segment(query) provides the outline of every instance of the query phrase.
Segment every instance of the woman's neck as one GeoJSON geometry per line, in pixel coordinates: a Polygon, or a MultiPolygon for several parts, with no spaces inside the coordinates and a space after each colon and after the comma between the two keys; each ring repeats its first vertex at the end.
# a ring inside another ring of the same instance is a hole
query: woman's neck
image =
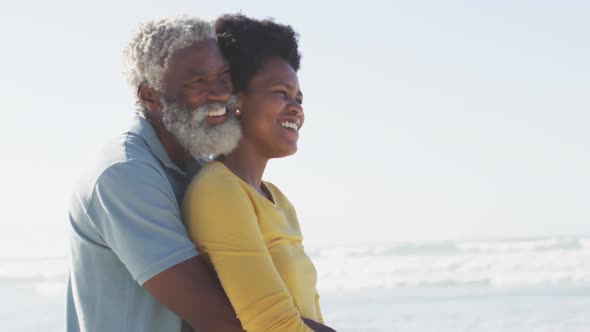
{"type": "Polygon", "coordinates": [[[219,160],[230,170],[244,181],[266,196],[266,194],[261,186],[262,178],[268,159],[261,156],[259,151],[252,145],[242,141],[238,147],[229,154],[219,160]]]}

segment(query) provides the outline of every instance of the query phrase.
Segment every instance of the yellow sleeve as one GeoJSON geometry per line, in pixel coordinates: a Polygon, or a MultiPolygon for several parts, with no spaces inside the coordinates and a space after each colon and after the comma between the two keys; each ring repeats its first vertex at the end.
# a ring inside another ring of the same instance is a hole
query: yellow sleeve
{"type": "Polygon", "coordinates": [[[319,301],[320,297],[318,292],[316,290],[315,299],[315,309],[317,316],[319,319],[319,321],[317,322],[324,324],[324,321],[323,316],[320,309],[320,305],[319,301]]]}
{"type": "Polygon", "coordinates": [[[258,219],[248,192],[232,177],[220,172],[210,172],[205,176],[196,178],[186,191],[183,208],[185,222],[190,236],[202,254],[208,255],[215,271],[245,331],[298,331],[313,332],[304,323],[298,310],[294,305],[292,298],[274,265],[258,224],[258,219]]]}

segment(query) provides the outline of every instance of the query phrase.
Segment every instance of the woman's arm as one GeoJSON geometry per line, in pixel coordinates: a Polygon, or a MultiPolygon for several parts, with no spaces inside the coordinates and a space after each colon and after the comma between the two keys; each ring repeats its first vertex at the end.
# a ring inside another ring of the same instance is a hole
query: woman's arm
{"type": "Polygon", "coordinates": [[[198,177],[187,190],[183,209],[185,221],[189,234],[202,253],[208,256],[231,303],[245,331],[312,331],[303,321],[283,280],[276,269],[268,250],[258,223],[258,219],[247,191],[233,178],[222,173],[209,173],[202,177],[198,177]]]}
{"type": "Polygon", "coordinates": [[[324,322],[323,315],[322,315],[319,303],[319,299],[320,297],[318,292],[316,290],[315,296],[315,300],[314,302],[316,314],[318,315],[319,319],[318,321],[323,324],[324,322]]]}

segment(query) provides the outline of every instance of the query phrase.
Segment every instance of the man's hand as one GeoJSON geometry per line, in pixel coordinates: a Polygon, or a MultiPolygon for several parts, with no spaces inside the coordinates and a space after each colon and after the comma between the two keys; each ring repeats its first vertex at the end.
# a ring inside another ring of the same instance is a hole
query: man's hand
{"type": "Polygon", "coordinates": [[[335,330],[327,326],[321,324],[312,320],[305,318],[303,318],[303,319],[307,326],[311,328],[314,332],[336,332],[335,330]]]}
{"type": "Polygon", "coordinates": [[[201,332],[217,331],[222,332],[243,332],[241,325],[232,307],[219,282],[203,258],[197,256],[176,265],[158,274],[143,285],[154,298],[177,314],[195,330],[201,332]]]}

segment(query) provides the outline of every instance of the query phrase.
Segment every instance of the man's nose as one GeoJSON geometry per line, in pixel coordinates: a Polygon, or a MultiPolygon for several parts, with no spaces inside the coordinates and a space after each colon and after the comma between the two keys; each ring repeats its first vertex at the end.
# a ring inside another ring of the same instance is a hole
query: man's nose
{"type": "Polygon", "coordinates": [[[230,97],[232,90],[231,82],[227,81],[222,78],[218,78],[209,86],[208,95],[208,99],[211,101],[226,101],[230,97]]]}

